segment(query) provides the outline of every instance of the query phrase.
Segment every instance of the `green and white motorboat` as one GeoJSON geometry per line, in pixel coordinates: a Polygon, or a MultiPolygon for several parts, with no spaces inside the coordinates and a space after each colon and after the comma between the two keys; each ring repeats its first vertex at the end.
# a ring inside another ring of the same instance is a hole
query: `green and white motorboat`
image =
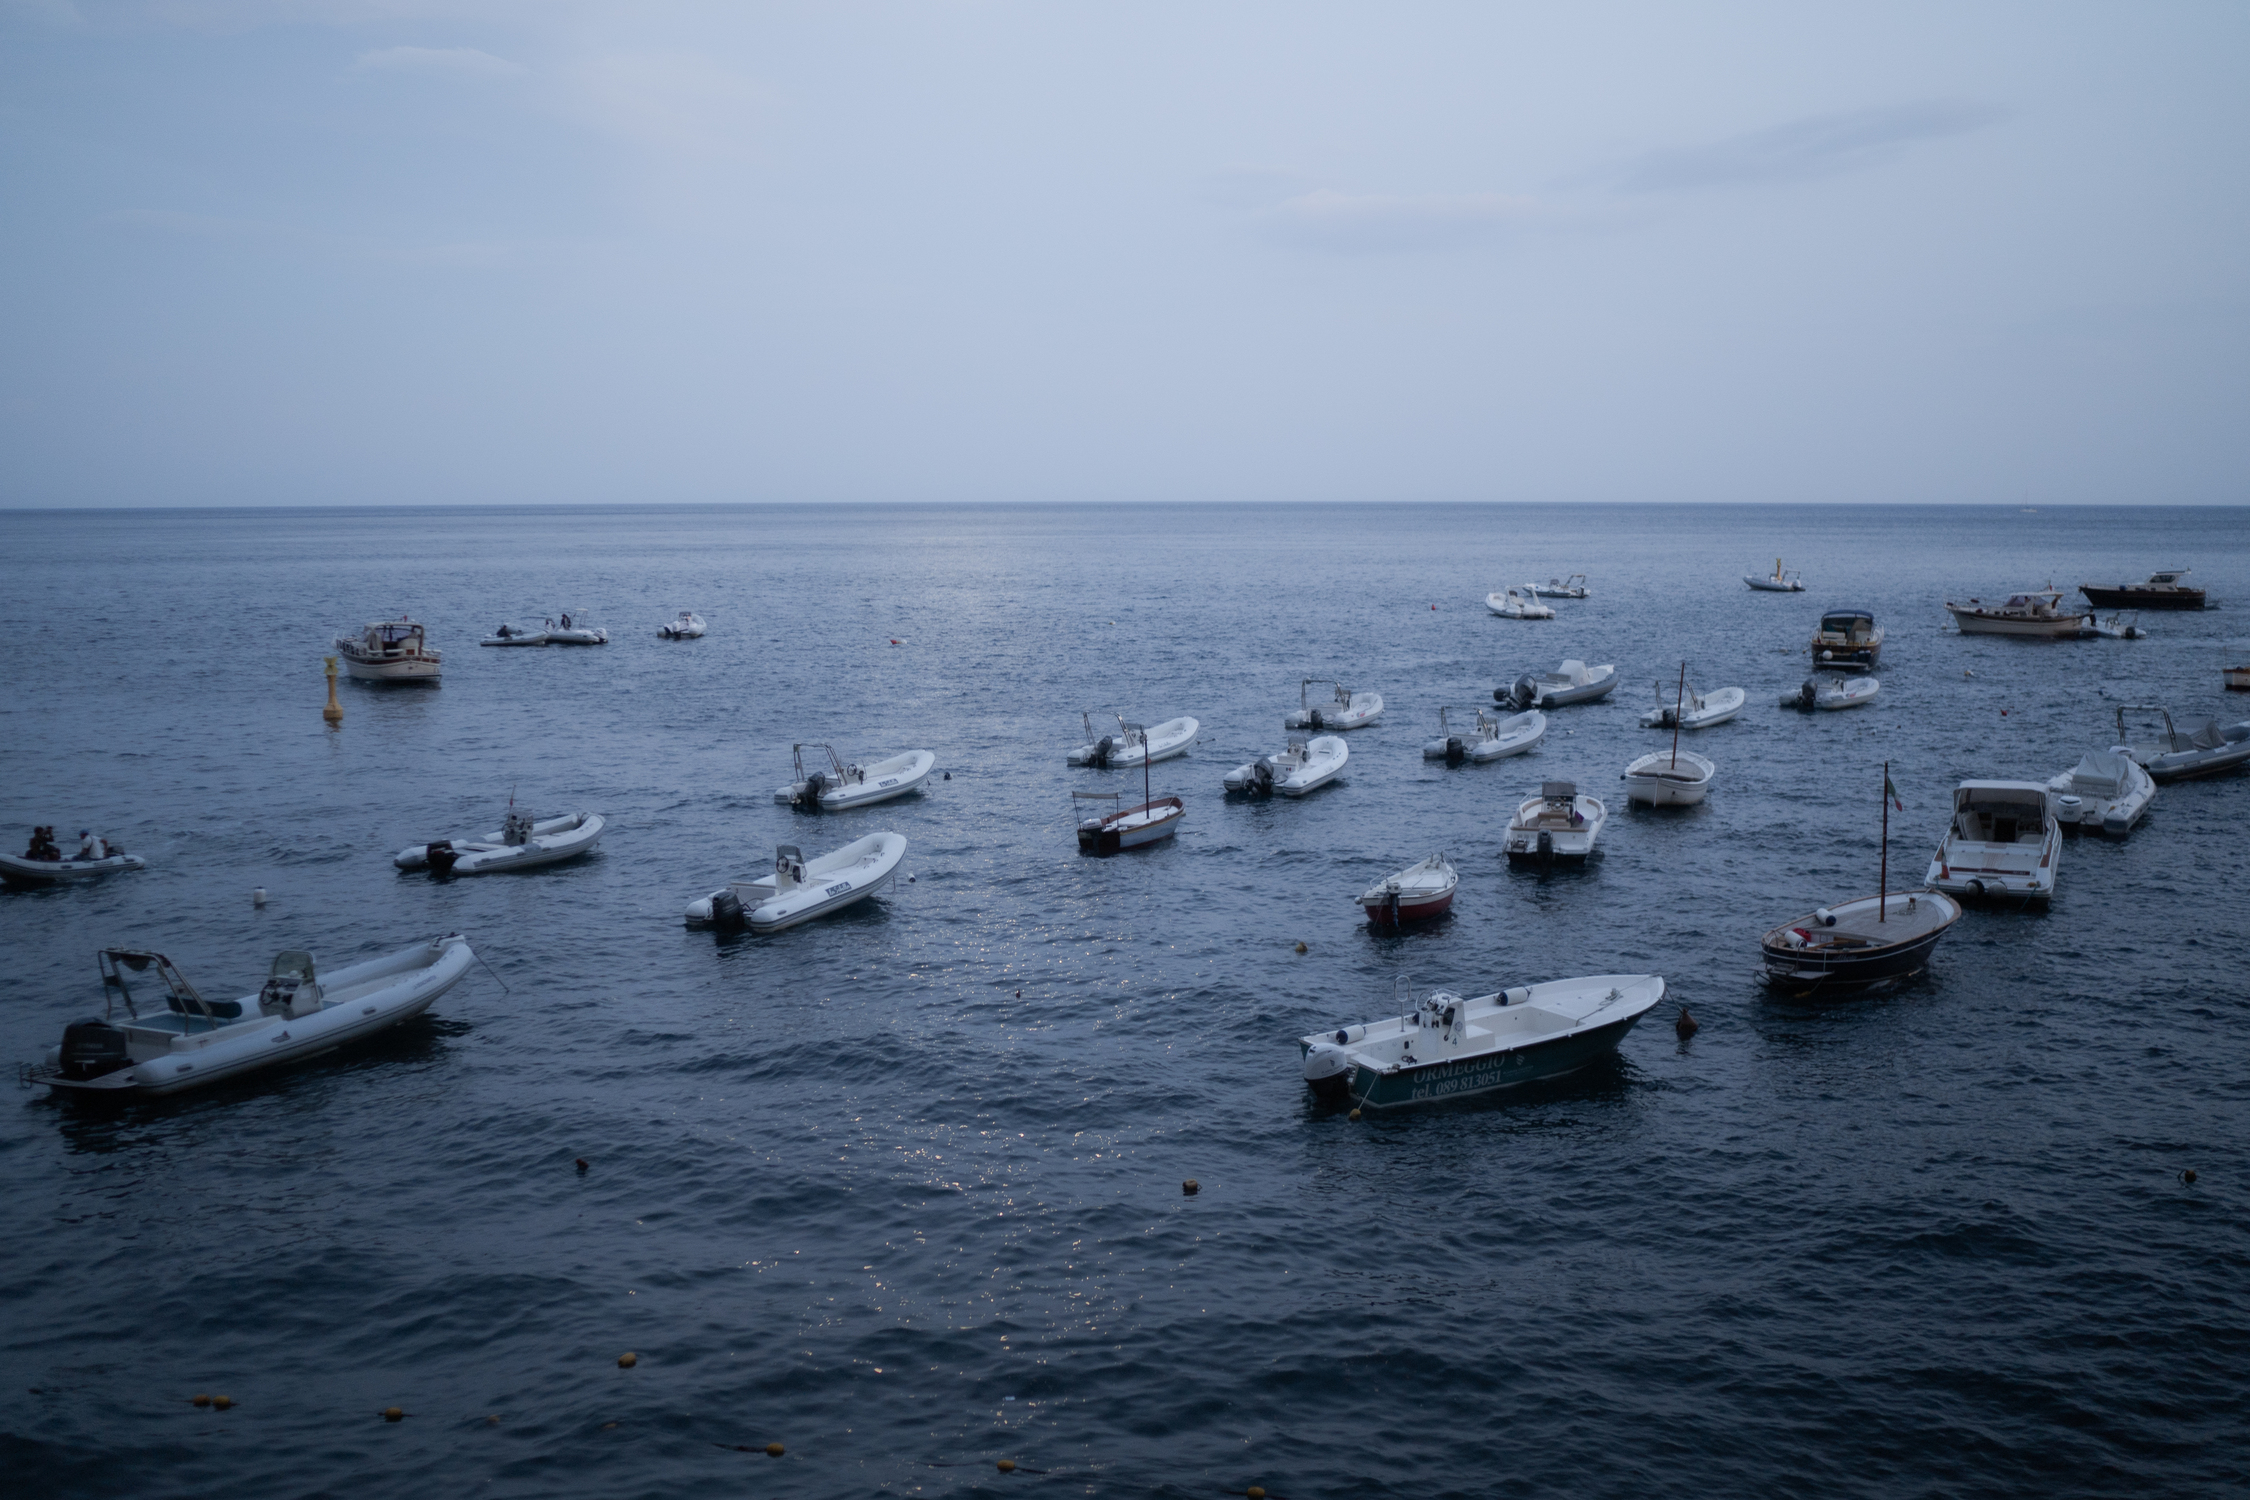
{"type": "Polygon", "coordinates": [[[1514,987],[1470,1000],[1446,991],[1433,992],[1408,1014],[1299,1038],[1306,1081],[1316,1094],[1357,1107],[1380,1108],[1453,1100],[1571,1074],[1615,1050],[1622,1037],[1665,995],[1665,980],[1655,975],[1599,975],[1514,987]]]}

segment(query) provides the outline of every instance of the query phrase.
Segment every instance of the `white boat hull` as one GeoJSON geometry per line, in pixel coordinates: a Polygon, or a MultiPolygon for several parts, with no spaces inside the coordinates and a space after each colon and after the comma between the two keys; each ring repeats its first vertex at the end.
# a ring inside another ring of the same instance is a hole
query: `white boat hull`
{"type": "Polygon", "coordinates": [[[1778,592],[1803,592],[1805,586],[1801,581],[1791,580],[1783,582],[1767,578],[1745,576],[1743,580],[1752,590],[1778,592]]]}
{"type": "Polygon", "coordinates": [[[1527,597],[1502,593],[1488,594],[1486,601],[1490,612],[1503,618],[1530,620],[1552,620],[1557,616],[1552,607],[1537,602],[1536,596],[1527,597]]]}
{"type": "Polygon", "coordinates": [[[1268,792],[1290,797],[1301,797],[1331,782],[1345,767],[1349,757],[1348,745],[1336,735],[1322,735],[1307,742],[1302,760],[1288,752],[1246,763],[1222,778],[1226,791],[1252,794],[1268,792]]]}
{"type": "MultiPolygon", "coordinates": [[[[600,814],[575,813],[535,823],[526,842],[510,846],[498,830],[480,838],[449,841],[455,859],[448,874],[463,875],[520,871],[555,864],[592,852],[599,845],[606,823],[600,814]]],[[[430,844],[407,847],[394,857],[394,865],[403,872],[430,868],[430,844]]]]}
{"type": "Polygon", "coordinates": [[[818,796],[812,795],[814,782],[799,782],[777,789],[773,799],[780,804],[814,807],[822,811],[845,811],[874,805],[917,791],[934,769],[934,752],[916,749],[858,768],[858,778],[839,783],[831,771],[818,777],[818,796]]]}
{"type": "Polygon", "coordinates": [[[1175,797],[1163,797],[1142,805],[1080,822],[1077,832],[1081,851],[1106,854],[1150,845],[1171,837],[1177,832],[1185,817],[1184,801],[1175,797]]]}
{"type": "Polygon", "coordinates": [[[1670,751],[1662,751],[1637,759],[1621,777],[1629,800],[1652,806],[1684,806],[1698,804],[1704,800],[1715,772],[1714,763],[1705,757],[1682,751],[1675,756],[1670,751]]]}
{"type": "Polygon", "coordinates": [[[1184,755],[1192,745],[1200,726],[1194,717],[1182,716],[1154,726],[1147,730],[1145,740],[1127,741],[1125,735],[1109,736],[1069,751],[1066,758],[1069,766],[1123,768],[1157,763],[1184,755]]]}
{"type": "Polygon", "coordinates": [[[549,643],[545,632],[526,632],[505,636],[491,635],[481,639],[480,646],[499,648],[544,646],[549,643]]]}
{"type": "Polygon", "coordinates": [[[1504,836],[1504,852],[1512,864],[1584,863],[1594,851],[1607,815],[1606,805],[1599,799],[1579,792],[1570,799],[1577,816],[1575,822],[1555,815],[1544,795],[1527,799],[1519,807],[1504,836]]]}
{"type": "Polygon", "coordinates": [[[2073,640],[2081,638],[2092,625],[2092,617],[2073,616],[2054,619],[2034,619],[2005,617],[1947,605],[1961,634],[1980,634],[2032,639],[2073,640]]]}
{"type": "Polygon", "coordinates": [[[115,854],[100,860],[31,860],[18,855],[0,853],[0,878],[11,884],[29,886],[56,884],[95,879],[115,873],[143,869],[146,863],[141,857],[128,854],[115,854]]]}
{"type": "Polygon", "coordinates": [[[1483,737],[1476,734],[1450,735],[1424,743],[1423,758],[1458,763],[1482,764],[1528,752],[1541,744],[1547,729],[1547,718],[1539,710],[1530,710],[1499,721],[1492,736],[1483,737]]]}
{"type": "Polygon", "coordinates": [[[348,677],[356,680],[376,682],[434,682],[441,680],[441,663],[428,657],[385,661],[368,661],[340,652],[348,677]]]}
{"type": "Polygon", "coordinates": [[[560,646],[593,646],[606,644],[608,640],[606,630],[598,628],[575,628],[557,629],[546,632],[546,644],[560,646]]]}
{"type": "Polygon", "coordinates": [[[874,833],[806,864],[806,880],[781,890],[775,875],[733,883],[690,904],[684,918],[690,927],[710,927],[721,918],[721,899],[732,895],[749,930],[760,935],[776,932],[841,911],[877,894],[890,883],[908,847],[908,840],[894,832],[874,833]]]}
{"type": "MultiPolygon", "coordinates": [[[[1678,727],[1685,730],[1707,729],[1727,722],[1739,714],[1746,702],[1746,691],[1737,686],[1690,698],[1678,711],[1678,727]]],[[[1642,714],[1640,722],[1643,727],[1672,729],[1676,705],[1667,704],[1642,714]]]]}
{"type": "Polygon", "coordinates": [[[1288,729],[1306,729],[1323,732],[1340,732],[1369,726],[1378,722],[1383,711],[1383,699],[1380,693],[1364,691],[1352,694],[1349,705],[1331,703],[1293,711],[1285,716],[1284,727],[1288,729]]]}

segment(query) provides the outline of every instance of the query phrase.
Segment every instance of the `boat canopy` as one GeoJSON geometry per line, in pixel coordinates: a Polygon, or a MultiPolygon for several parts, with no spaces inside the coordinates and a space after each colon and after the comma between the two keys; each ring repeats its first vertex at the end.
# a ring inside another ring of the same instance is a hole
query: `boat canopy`
{"type": "Polygon", "coordinates": [[[2036,840],[2048,816],[2048,790],[2043,784],[2011,781],[1973,781],[1962,783],[1955,792],[1955,828],[1961,837],[1975,842],[2012,843],[2027,836],[2036,840]]]}
{"type": "Polygon", "coordinates": [[[1872,626],[1875,617],[1869,610],[1843,608],[1826,610],[1823,614],[1820,629],[1825,632],[1849,633],[1855,625],[1872,626]]]}
{"type": "Polygon", "coordinates": [[[1565,659],[1560,665],[1558,674],[1574,686],[1586,686],[1593,680],[1593,674],[1581,659],[1565,659]]]}
{"type": "Polygon", "coordinates": [[[2088,751],[2071,773],[2071,786],[2074,791],[2091,792],[2107,797],[2117,796],[2129,782],[2126,758],[2112,751],[2088,751]]]}

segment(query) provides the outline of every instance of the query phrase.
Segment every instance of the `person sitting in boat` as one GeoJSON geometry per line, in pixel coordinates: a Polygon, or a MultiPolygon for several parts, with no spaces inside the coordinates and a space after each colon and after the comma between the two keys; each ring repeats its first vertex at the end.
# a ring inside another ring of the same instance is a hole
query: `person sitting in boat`
{"type": "Polygon", "coordinates": [[[561,627],[566,630],[572,628],[572,623],[571,618],[567,612],[561,615],[560,619],[561,627]]]}
{"type": "Polygon", "coordinates": [[[35,826],[31,840],[24,857],[31,860],[60,861],[63,856],[55,842],[51,825],[35,826]]]}
{"type": "Polygon", "coordinates": [[[511,626],[504,622],[494,632],[497,637],[503,639],[511,638],[513,634],[511,626]]]}
{"type": "Polygon", "coordinates": [[[109,857],[106,841],[87,830],[82,829],[80,834],[81,844],[75,858],[84,861],[98,861],[109,857]]]}

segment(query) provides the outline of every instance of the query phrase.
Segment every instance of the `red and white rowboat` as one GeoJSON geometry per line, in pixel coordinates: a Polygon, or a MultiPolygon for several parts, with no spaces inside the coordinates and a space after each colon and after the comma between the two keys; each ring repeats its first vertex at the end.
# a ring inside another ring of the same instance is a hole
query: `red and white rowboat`
{"type": "Polygon", "coordinates": [[[1458,882],[1457,872],[1443,854],[1436,854],[1377,883],[1358,898],[1371,924],[1395,926],[1440,915],[1450,909],[1458,882]]]}

